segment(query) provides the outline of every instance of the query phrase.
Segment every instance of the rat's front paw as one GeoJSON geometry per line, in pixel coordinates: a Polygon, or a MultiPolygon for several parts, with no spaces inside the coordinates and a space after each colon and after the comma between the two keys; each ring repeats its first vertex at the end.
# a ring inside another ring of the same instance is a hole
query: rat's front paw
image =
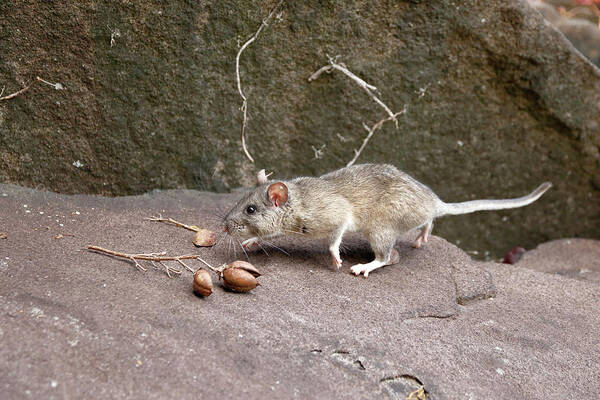
{"type": "Polygon", "coordinates": [[[258,237],[254,237],[243,241],[242,243],[242,247],[246,249],[250,249],[255,246],[260,244],[261,242],[261,241],[258,237]]]}
{"type": "Polygon", "coordinates": [[[335,267],[338,269],[342,266],[342,261],[340,257],[332,254],[331,256],[333,265],[335,267]]]}

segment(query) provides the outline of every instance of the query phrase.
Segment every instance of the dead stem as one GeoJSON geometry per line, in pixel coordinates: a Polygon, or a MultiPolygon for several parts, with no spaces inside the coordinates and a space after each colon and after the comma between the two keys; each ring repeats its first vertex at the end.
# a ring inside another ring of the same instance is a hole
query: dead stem
{"type": "Polygon", "coordinates": [[[30,89],[37,81],[37,79],[33,81],[29,84],[29,85],[22,89],[16,92],[6,96],[2,97],[0,97],[0,101],[7,100],[14,98],[24,93],[30,89]]]}
{"type": "Polygon", "coordinates": [[[345,65],[341,63],[337,63],[332,57],[328,56],[329,61],[330,65],[325,66],[321,68],[311,75],[308,79],[309,83],[310,82],[316,79],[324,72],[329,72],[334,69],[338,70],[346,75],[364,89],[371,98],[385,110],[392,120],[393,119],[396,123],[397,127],[397,120],[395,115],[388,106],[379,99],[372,91],[377,91],[377,88],[374,86],[369,84],[359,77],[350,71],[345,65]]]}
{"type": "Polygon", "coordinates": [[[107,249],[97,246],[90,245],[87,250],[122,258],[132,261],[137,268],[143,271],[147,271],[148,270],[139,263],[140,260],[149,261],[157,269],[164,269],[167,275],[172,279],[172,274],[181,274],[180,270],[170,267],[163,262],[167,261],[176,261],[191,272],[195,272],[192,268],[185,264],[182,260],[198,260],[206,264],[214,271],[217,270],[211,266],[199,257],[196,255],[167,256],[165,252],[157,253],[133,254],[125,253],[107,249]]]}
{"type": "MultiPolygon", "coordinates": [[[[43,79],[38,76],[29,84],[29,85],[22,89],[16,92],[6,96],[2,97],[0,97],[0,101],[7,100],[14,98],[24,93],[30,89],[37,81],[42,82],[48,85],[52,86],[56,89],[59,90],[64,88],[60,83],[56,83],[54,84],[43,79]]],[[[2,92],[2,94],[4,90],[3,88],[2,92]]]]}
{"type": "Polygon", "coordinates": [[[242,91],[239,67],[241,54],[249,45],[255,41],[262,30],[278,8],[280,7],[284,0],[281,0],[271,11],[267,17],[262,22],[260,26],[253,36],[249,40],[244,43],[238,52],[236,58],[236,74],[238,91],[243,100],[243,103],[241,109],[243,116],[241,131],[241,139],[243,151],[249,160],[254,164],[254,160],[248,151],[246,145],[245,134],[245,130],[247,123],[247,98],[242,91]]]}
{"type": "Polygon", "coordinates": [[[199,232],[200,230],[201,229],[194,225],[189,225],[181,223],[170,218],[162,218],[160,215],[159,217],[155,217],[145,218],[147,220],[155,222],[162,222],[180,227],[186,229],[196,232],[199,232]]]}
{"type": "Polygon", "coordinates": [[[352,166],[358,158],[375,132],[377,130],[386,122],[396,118],[398,116],[406,112],[406,106],[404,109],[398,112],[393,115],[394,118],[390,117],[379,121],[370,128],[365,124],[362,124],[368,132],[368,134],[363,141],[363,142],[358,150],[354,150],[355,154],[351,161],[345,166],[347,167],[352,166]]]}
{"type": "MultiPolygon", "coordinates": [[[[311,75],[307,80],[310,82],[318,78],[323,73],[329,73],[334,70],[338,70],[342,72],[364,89],[372,99],[376,102],[385,110],[389,117],[379,121],[370,127],[363,123],[364,127],[368,133],[358,150],[354,150],[354,157],[347,163],[346,167],[352,166],[358,158],[376,131],[381,128],[384,123],[391,120],[395,122],[396,128],[398,128],[398,121],[397,117],[406,113],[409,105],[407,103],[400,112],[393,113],[389,107],[374,95],[372,91],[377,91],[376,87],[367,83],[349,70],[343,63],[339,63],[333,58],[328,55],[329,65],[323,66],[311,75]]],[[[427,91],[429,85],[419,89],[417,100],[422,98],[427,91]]],[[[315,158],[319,158],[317,155],[317,149],[313,148],[315,154],[315,158]]],[[[338,136],[342,141],[343,137],[338,134],[338,136]]]]}

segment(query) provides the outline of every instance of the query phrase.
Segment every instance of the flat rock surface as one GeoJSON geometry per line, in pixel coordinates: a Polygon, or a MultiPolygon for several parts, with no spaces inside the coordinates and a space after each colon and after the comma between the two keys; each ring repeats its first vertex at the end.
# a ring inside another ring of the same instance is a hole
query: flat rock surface
{"type": "Polygon", "coordinates": [[[538,271],[567,276],[572,278],[590,281],[600,283],[600,246],[598,240],[580,239],[562,239],[541,244],[536,249],[526,252],[518,263],[519,267],[529,268],[538,271]]]}
{"type": "MultiPolygon", "coordinates": [[[[404,399],[422,385],[430,399],[588,399],[600,393],[600,353],[598,339],[600,297],[597,283],[538,271],[534,268],[474,262],[461,250],[435,235],[423,249],[410,248],[411,235],[399,239],[400,264],[374,271],[367,279],[351,276],[349,266],[372,258],[366,242],[358,236],[347,240],[342,270],[331,269],[325,242],[291,238],[273,243],[290,255],[271,247],[249,254],[249,260],[261,270],[260,286],[246,295],[224,291],[216,279],[213,295],[203,299],[192,294],[190,271],[170,279],[163,270],[145,264],[145,273],[128,261],[87,251],[88,244],[130,253],[197,254],[214,266],[245,257],[225,238],[211,249],[197,249],[191,244],[193,232],[143,219],[158,215],[217,230],[219,215],[235,202],[236,196],[187,191],[167,191],[132,197],[108,198],[83,195],[69,196],[0,184],[0,248],[0,389],[5,399],[38,398],[286,398],[347,399],[379,398],[404,399]]],[[[588,240],[584,252],[597,252],[600,243],[588,240]]],[[[535,264],[534,251],[522,259],[535,264]]],[[[202,265],[196,261],[187,261],[194,269],[202,265]]]]}

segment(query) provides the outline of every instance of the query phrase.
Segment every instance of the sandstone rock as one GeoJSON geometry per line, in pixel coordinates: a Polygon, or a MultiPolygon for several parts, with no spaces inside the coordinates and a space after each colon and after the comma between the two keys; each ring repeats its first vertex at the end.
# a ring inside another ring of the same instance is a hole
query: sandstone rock
{"type": "MultiPolygon", "coordinates": [[[[276,241],[290,256],[274,250],[250,253],[250,260],[262,270],[261,286],[244,296],[216,288],[209,298],[195,297],[190,286],[191,273],[171,280],[160,270],[139,271],[131,263],[84,250],[89,243],[129,252],[164,250],[179,254],[196,252],[215,266],[237,258],[223,241],[209,249],[198,249],[189,242],[189,231],[143,220],[159,213],[192,224],[216,228],[215,214],[234,203],[236,196],[182,190],[119,198],[69,196],[0,184],[1,222],[11,239],[0,243],[0,381],[3,399],[70,397],[96,399],[197,398],[202,387],[202,398],[282,398],[341,399],[374,398],[404,399],[421,385],[431,399],[547,399],[584,398],[600,391],[600,356],[597,337],[600,301],[597,284],[510,265],[473,262],[464,252],[437,236],[421,249],[411,249],[412,235],[399,240],[400,263],[374,272],[366,280],[349,274],[348,266],[372,257],[362,238],[349,238],[341,271],[330,269],[326,245],[317,241],[276,241]],[[69,233],[61,240],[54,240],[56,233],[69,233]]],[[[577,249],[586,253],[596,248],[582,246],[577,249]]]]}
{"type": "Polygon", "coordinates": [[[560,275],[576,279],[600,282],[600,241],[587,239],[562,239],[542,244],[535,249],[527,252],[519,262],[518,266],[520,267],[533,269],[537,271],[560,275]]]}
{"type": "Polygon", "coordinates": [[[592,23],[586,20],[578,19],[562,19],[556,22],[556,26],[573,44],[578,50],[592,62],[599,67],[600,64],[600,30],[597,24],[592,23]]]}

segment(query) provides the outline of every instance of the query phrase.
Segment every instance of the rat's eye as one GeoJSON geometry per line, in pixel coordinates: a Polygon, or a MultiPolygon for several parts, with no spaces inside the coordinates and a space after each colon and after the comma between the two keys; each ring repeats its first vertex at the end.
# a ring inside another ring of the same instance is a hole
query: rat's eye
{"type": "Polygon", "coordinates": [[[253,205],[249,205],[246,210],[247,215],[248,214],[252,214],[256,212],[256,207],[253,205]]]}

